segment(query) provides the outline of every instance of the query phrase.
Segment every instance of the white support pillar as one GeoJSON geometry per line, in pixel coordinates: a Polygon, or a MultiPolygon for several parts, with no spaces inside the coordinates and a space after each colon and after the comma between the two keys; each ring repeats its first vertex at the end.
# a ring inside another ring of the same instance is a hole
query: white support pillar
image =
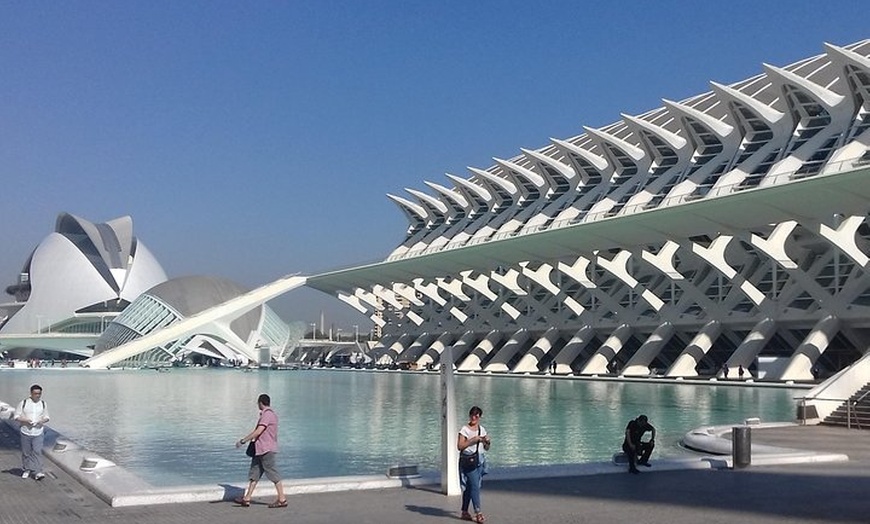
{"type": "MultiPolygon", "coordinates": [[[[458,463],[459,453],[456,445],[458,432],[456,420],[456,407],[453,365],[441,366],[440,374],[441,382],[441,487],[442,493],[448,496],[455,496],[460,494],[458,463]]],[[[452,348],[447,345],[442,353],[442,358],[448,362],[453,361],[452,348]]]]}
{"type": "Polygon", "coordinates": [[[658,326],[626,364],[621,374],[623,376],[648,376],[650,373],[649,365],[661,351],[663,347],[671,338],[675,330],[671,323],[667,322],[658,326]]]}
{"type": "Polygon", "coordinates": [[[849,216],[835,229],[821,223],[818,230],[820,235],[834,244],[845,254],[864,270],[867,270],[870,265],[870,259],[861,250],[857,245],[856,237],[857,230],[863,223],[865,219],[863,216],[849,216]]]}
{"type": "Polygon", "coordinates": [[[503,334],[499,331],[493,330],[484,337],[470,353],[459,365],[457,369],[460,371],[480,371],[482,362],[503,338],[503,334]]]}
{"type": "Polygon", "coordinates": [[[559,336],[559,330],[554,327],[549,329],[535,342],[533,346],[520,360],[517,364],[511,371],[514,373],[533,373],[539,371],[539,366],[542,358],[551,352],[559,336]]]}
{"type": "Polygon", "coordinates": [[[413,341],[407,349],[403,351],[399,359],[402,362],[414,362],[428,349],[431,342],[435,339],[436,335],[428,333],[423,333],[413,341]]]}
{"type": "Polygon", "coordinates": [[[490,372],[509,372],[508,364],[511,359],[521,350],[528,340],[530,335],[528,331],[524,329],[520,329],[513,334],[510,338],[493,356],[491,360],[486,366],[485,371],[490,372]]]}
{"type": "Polygon", "coordinates": [[[816,361],[827,348],[839,330],[840,322],[836,316],[829,315],[818,322],[795,351],[790,360],[779,377],[774,377],[780,380],[813,380],[812,367],[816,361]]]}
{"type": "Polygon", "coordinates": [[[776,325],[775,321],[769,318],[765,318],[754,326],[751,331],[740,345],[735,350],[725,364],[731,369],[736,370],[741,365],[747,370],[757,356],[773,335],[776,329],[776,325]]]}
{"type": "Polygon", "coordinates": [[[721,322],[714,320],[707,323],[695,336],[689,344],[674,362],[665,374],[666,377],[693,377],[698,375],[696,368],[721,333],[721,322]]]}
{"type": "Polygon", "coordinates": [[[555,358],[556,364],[556,374],[571,374],[573,371],[570,366],[578,356],[588,345],[594,337],[595,333],[594,329],[590,325],[585,325],[575,333],[572,337],[558,353],[555,358]]]}
{"type": "Polygon", "coordinates": [[[582,369],[580,373],[584,375],[599,374],[605,374],[609,372],[607,367],[610,362],[622,349],[625,343],[632,334],[632,328],[627,324],[622,324],[614,330],[608,338],[596,351],[582,369]]]}
{"type": "MultiPolygon", "coordinates": [[[[465,358],[466,354],[470,352],[474,344],[478,337],[479,336],[472,331],[466,331],[452,346],[452,360],[451,364],[455,364],[460,360],[465,358]]],[[[442,362],[445,362],[445,355],[442,353],[439,358],[435,368],[440,368],[442,362]]]]}
{"type": "Polygon", "coordinates": [[[455,336],[450,333],[444,333],[428,347],[416,361],[418,367],[424,367],[436,361],[436,357],[442,354],[444,348],[454,340],[455,336]]]}
{"type": "Polygon", "coordinates": [[[388,347],[384,347],[382,351],[379,351],[380,355],[378,356],[388,356],[393,362],[397,362],[399,357],[404,351],[413,341],[415,337],[412,335],[406,333],[401,335],[398,339],[391,343],[388,347]]]}

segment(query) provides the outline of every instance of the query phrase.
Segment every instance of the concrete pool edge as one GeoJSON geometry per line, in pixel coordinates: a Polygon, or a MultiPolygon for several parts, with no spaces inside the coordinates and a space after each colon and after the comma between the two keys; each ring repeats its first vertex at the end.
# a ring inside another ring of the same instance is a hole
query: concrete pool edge
{"type": "MultiPolygon", "coordinates": [[[[155,487],[121,467],[65,438],[54,430],[47,428],[44,453],[48,459],[110,506],[115,507],[195,502],[212,502],[229,501],[243,494],[247,481],[228,483],[163,487],[155,487]],[[81,469],[86,460],[93,467],[88,470],[81,469]]],[[[289,496],[316,493],[426,486],[439,486],[440,472],[428,471],[415,476],[393,478],[383,475],[347,476],[284,480],[285,493],[289,496]]],[[[734,466],[730,454],[722,454],[725,445],[730,452],[730,441],[723,436],[739,423],[734,425],[701,427],[689,433],[703,436],[703,445],[694,443],[708,454],[689,457],[655,459],[651,472],[681,470],[726,469],[734,466]]],[[[605,461],[595,462],[529,466],[510,466],[493,468],[487,476],[487,481],[506,481],[564,477],[577,477],[626,472],[625,466],[605,461]]],[[[847,461],[848,457],[844,454],[815,452],[769,446],[753,446],[752,465],[757,466],[847,461]]],[[[274,497],[274,486],[264,478],[253,495],[258,498],[274,497]]],[[[768,423],[755,425],[758,429],[797,425],[792,423],[768,423]]],[[[17,430],[17,426],[8,417],[3,417],[3,422],[17,430]]],[[[0,413],[9,407],[0,402],[0,413]]]]}

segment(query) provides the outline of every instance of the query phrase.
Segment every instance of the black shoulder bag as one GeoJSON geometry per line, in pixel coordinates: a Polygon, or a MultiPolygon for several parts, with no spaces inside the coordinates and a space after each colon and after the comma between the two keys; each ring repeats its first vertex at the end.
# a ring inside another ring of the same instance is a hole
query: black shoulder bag
{"type": "MultiPolygon", "coordinates": [[[[466,472],[473,470],[478,467],[480,462],[479,453],[479,448],[480,444],[478,440],[475,452],[471,454],[460,453],[459,466],[461,471],[466,472]]],[[[478,436],[480,436],[481,430],[479,425],[478,432],[478,436]]]]}

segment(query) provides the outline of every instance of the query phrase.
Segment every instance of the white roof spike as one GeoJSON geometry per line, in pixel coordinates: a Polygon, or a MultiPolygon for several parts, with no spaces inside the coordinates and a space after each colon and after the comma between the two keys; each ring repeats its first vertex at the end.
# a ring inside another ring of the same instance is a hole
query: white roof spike
{"type": "Polygon", "coordinates": [[[819,101],[823,103],[829,110],[838,105],[844,100],[843,96],[839,95],[828,89],[791,72],[765,63],[763,66],[767,75],[770,79],[782,85],[786,83],[793,84],[799,87],[810,94],[819,101]]]}
{"type": "Polygon", "coordinates": [[[510,170],[528,180],[539,188],[543,188],[546,184],[544,178],[540,175],[526,168],[509,161],[493,157],[493,160],[498,164],[504,168],[510,170]]]}
{"type": "Polygon", "coordinates": [[[419,199],[421,202],[429,204],[436,212],[443,214],[447,212],[449,208],[444,202],[437,198],[415,189],[405,188],[405,191],[419,199]]]}
{"type": "Polygon", "coordinates": [[[514,183],[509,180],[480,169],[471,167],[467,167],[468,170],[490,182],[497,185],[512,195],[517,195],[517,189],[514,183]]]}
{"type": "Polygon", "coordinates": [[[424,184],[441,194],[455,203],[461,208],[466,209],[469,207],[469,203],[465,197],[458,191],[454,190],[433,182],[424,181],[424,184]]]}
{"type": "Polygon", "coordinates": [[[784,117],[784,113],[780,112],[741,92],[728,86],[710,80],[710,84],[717,96],[726,100],[730,99],[737,101],[751,109],[760,117],[772,125],[777,123],[784,117]]]}
{"type": "Polygon", "coordinates": [[[639,118],[626,114],[622,113],[621,116],[626,123],[630,126],[635,126],[643,129],[655,135],[665,141],[669,146],[675,150],[681,150],[686,147],[688,143],[686,139],[666,129],[639,118]]]}
{"type": "Polygon", "coordinates": [[[618,148],[624,152],[635,161],[640,161],[646,156],[643,150],[635,145],[618,138],[606,132],[586,126],[583,127],[589,137],[600,142],[606,142],[618,148]]]}
{"type": "Polygon", "coordinates": [[[579,156],[588,162],[599,171],[605,171],[608,166],[607,160],[603,157],[587,150],[567,141],[559,140],[561,139],[550,138],[550,141],[558,147],[565,151],[569,151],[579,156]]]}
{"type": "Polygon", "coordinates": [[[489,190],[485,186],[455,175],[447,173],[446,176],[458,185],[466,189],[486,202],[492,202],[493,197],[489,190]]]}
{"type": "Polygon", "coordinates": [[[831,44],[825,43],[824,45],[826,53],[830,56],[832,55],[840,57],[844,61],[848,62],[858,67],[860,67],[866,70],[870,70],[870,58],[864,56],[847,49],[831,44]]]}
{"type": "Polygon", "coordinates": [[[726,138],[734,132],[734,127],[720,120],[714,118],[707,114],[690,107],[683,104],[666,99],[662,99],[663,103],[669,111],[675,114],[684,116],[696,120],[709,129],[721,138],[726,138]]]}
{"type": "Polygon", "coordinates": [[[544,164],[554,169],[567,179],[572,179],[576,177],[576,174],[571,167],[558,160],[550,157],[538,151],[521,148],[521,151],[528,157],[542,164],[544,164]]]}
{"type": "Polygon", "coordinates": [[[402,197],[390,194],[385,195],[395,203],[407,214],[413,215],[420,219],[424,220],[428,217],[428,213],[423,206],[408,200],[402,197]]]}

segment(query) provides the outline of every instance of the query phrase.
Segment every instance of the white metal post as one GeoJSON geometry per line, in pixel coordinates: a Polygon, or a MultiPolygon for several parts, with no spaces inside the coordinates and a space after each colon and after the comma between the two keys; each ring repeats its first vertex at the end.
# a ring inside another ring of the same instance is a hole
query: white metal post
{"type": "Polygon", "coordinates": [[[440,376],[441,380],[441,423],[442,431],[441,446],[442,450],[441,463],[441,492],[448,496],[460,495],[459,475],[458,464],[459,453],[456,446],[458,431],[456,421],[456,409],[453,364],[453,355],[452,346],[446,346],[441,354],[440,376]]]}

